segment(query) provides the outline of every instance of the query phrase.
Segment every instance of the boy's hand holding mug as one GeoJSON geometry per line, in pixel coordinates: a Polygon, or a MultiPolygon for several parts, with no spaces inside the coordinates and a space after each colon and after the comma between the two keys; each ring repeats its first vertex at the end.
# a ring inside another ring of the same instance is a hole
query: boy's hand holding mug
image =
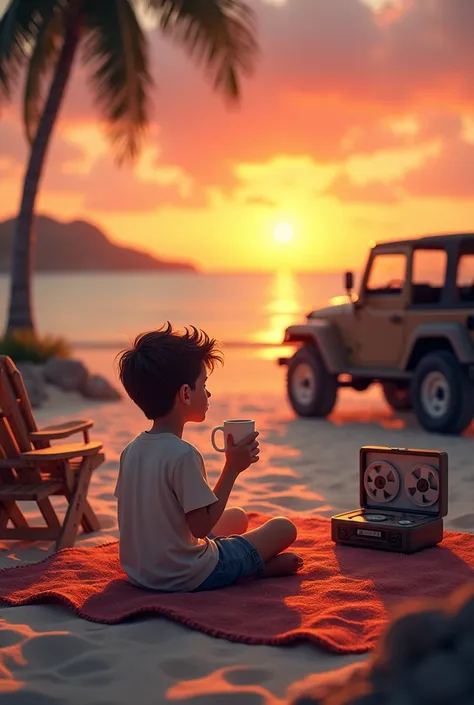
{"type": "Polygon", "coordinates": [[[239,474],[247,469],[252,464],[259,460],[259,444],[257,440],[259,433],[255,431],[255,422],[251,420],[226,420],[223,425],[213,429],[211,437],[213,448],[219,452],[225,452],[226,456],[226,467],[234,473],[239,474]],[[225,447],[217,447],[215,440],[215,435],[220,429],[224,435],[225,447]]]}

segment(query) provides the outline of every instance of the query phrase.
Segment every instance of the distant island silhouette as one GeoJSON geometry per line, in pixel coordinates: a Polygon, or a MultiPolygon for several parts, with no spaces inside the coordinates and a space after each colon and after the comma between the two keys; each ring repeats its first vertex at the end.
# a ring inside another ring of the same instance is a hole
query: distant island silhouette
{"type": "MultiPolygon", "coordinates": [[[[153,271],[195,273],[198,269],[190,263],[161,260],[148,253],[132,248],[113,244],[99,228],[86,221],[80,220],[61,222],[44,215],[38,215],[35,221],[35,229],[37,238],[35,271],[46,272],[123,271],[153,271]]],[[[0,220],[0,272],[9,271],[11,262],[12,242],[15,219],[0,220]]]]}

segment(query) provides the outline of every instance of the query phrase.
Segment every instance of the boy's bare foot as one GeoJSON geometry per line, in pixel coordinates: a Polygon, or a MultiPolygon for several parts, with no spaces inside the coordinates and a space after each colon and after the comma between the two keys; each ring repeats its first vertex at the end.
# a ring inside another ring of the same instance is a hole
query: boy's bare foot
{"type": "Polygon", "coordinates": [[[295,573],[303,567],[303,559],[295,553],[289,552],[281,553],[268,561],[265,565],[264,571],[261,577],[281,577],[291,575],[295,573]]]}

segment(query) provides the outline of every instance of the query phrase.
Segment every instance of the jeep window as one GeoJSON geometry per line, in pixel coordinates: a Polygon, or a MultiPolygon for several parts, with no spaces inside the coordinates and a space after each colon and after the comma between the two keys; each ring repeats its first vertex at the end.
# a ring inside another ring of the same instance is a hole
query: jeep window
{"type": "Polygon", "coordinates": [[[379,254],[375,256],[372,262],[368,278],[366,289],[368,294],[400,295],[404,286],[406,275],[407,258],[405,254],[396,254],[388,253],[386,254],[379,254]]]}
{"type": "Polygon", "coordinates": [[[443,249],[427,249],[416,248],[413,253],[412,284],[412,305],[423,305],[438,304],[440,303],[445,281],[447,265],[447,252],[443,249]]]}
{"type": "Polygon", "coordinates": [[[461,254],[458,260],[456,282],[456,289],[459,300],[465,302],[474,302],[474,253],[472,251],[461,254]]]}

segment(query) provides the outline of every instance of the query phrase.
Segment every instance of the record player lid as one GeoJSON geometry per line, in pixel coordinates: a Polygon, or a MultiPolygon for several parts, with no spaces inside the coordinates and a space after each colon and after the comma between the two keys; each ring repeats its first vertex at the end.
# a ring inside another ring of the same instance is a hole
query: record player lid
{"type": "Polygon", "coordinates": [[[445,451],[374,446],[363,446],[360,450],[360,507],[375,510],[408,512],[443,517],[448,513],[448,457],[445,451]]]}

